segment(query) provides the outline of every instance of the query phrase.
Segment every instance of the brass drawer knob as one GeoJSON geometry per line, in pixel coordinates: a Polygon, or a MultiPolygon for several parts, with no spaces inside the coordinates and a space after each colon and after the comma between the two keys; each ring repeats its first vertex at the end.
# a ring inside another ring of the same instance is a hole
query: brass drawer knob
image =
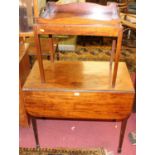
{"type": "Polygon", "coordinates": [[[79,92],[75,92],[74,95],[75,96],[80,96],[80,93],[79,92]]]}
{"type": "Polygon", "coordinates": [[[44,29],[40,29],[41,33],[42,32],[46,31],[44,29]]]}

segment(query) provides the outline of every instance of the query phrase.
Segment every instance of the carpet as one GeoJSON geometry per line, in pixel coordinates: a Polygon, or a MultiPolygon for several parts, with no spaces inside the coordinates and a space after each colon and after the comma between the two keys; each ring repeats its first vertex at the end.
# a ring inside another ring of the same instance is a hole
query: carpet
{"type": "Polygon", "coordinates": [[[19,148],[19,155],[108,155],[108,154],[106,150],[101,148],[87,149],[71,149],[59,148],[55,149],[43,148],[19,148]]]}
{"type": "MultiPolygon", "coordinates": [[[[84,36],[78,36],[76,46],[75,51],[59,51],[60,53],[60,60],[67,61],[69,60],[74,61],[109,61],[110,59],[110,55],[112,38],[94,37],[87,36],[83,37],[84,36]]],[[[135,72],[136,68],[136,48],[129,48],[131,47],[122,46],[122,50],[120,58],[120,61],[125,61],[130,72],[135,72]]],[[[47,39],[47,38],[41,38],[41,45],[42,53],[49,56],[50,46],[47,39]]],[[[33,38],[29,38],[25,41],[31,44],[28,50],[29,54],[33,57],[31,57],[32,59],[35,54],[36,56],[36,49],[34,45],[34,40],[33,38]]],[[[34,62],[33,58],[32,61],[33,62],[34,62]]]]}

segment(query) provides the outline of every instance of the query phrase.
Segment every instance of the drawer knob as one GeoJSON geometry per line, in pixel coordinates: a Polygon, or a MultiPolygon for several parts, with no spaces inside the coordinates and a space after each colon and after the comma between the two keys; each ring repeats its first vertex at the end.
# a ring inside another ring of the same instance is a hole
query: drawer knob
{"type": "Polygon", "coordinates": [[[46,31],[44,29],[40,29],[41,33],[42,32],[46,31]]]}
{"type": "Polygon", "coordinates": [[[75,96],[80,96],[80,93],[79,92],[75,92],[74,95],[75,96]]]}

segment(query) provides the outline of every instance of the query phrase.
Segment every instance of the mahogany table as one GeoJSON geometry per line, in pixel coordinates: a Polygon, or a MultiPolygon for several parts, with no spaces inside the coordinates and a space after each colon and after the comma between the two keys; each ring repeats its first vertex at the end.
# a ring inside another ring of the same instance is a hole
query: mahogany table
{"type": "Polygon", "coordinates": [[[36,145],[39,148],[39,140],[37,132],[37,128],[36,119],[41,117],[56,119],[92,120],[110,120],[122,121],[118,151],[121,152],[122,144],[128,117],[129,117],[132,110],[134,95],[134,90],[125,62],[119,62],[119,59],[121,50],[122,32],[122,28],[118,14],[117,8],[113,3],[108,6],[103,6],[91,3],[81,3],[61,5],[55,5],[55,3],[48,3],[46,11],[42,15],[42,17],[36,18],[36,23],[34,26],[34,34],[37,51],[38,63],[36,61],[23,87],[25,107],[26,111],[31,117],[35,137],[36,145]],[[41,34],[47,34],[51,35],[55,34],[72,35],[79,35],[102,36],[114,37],[111,55],[111,62],[78,61],[54,61],[53,54],[54,49],[52,45],[51,50],[51,61],[44,61],[42,60],[39,36],[41,34]],[[113,65],[113,57],[115,57],[115,62],[113,65]]]}
{"type": "Polygon", "coordinates": [[[27,113],[31,116],[33,125],[36,143],[36,146],[39,146],[39,141],[37,133],[36,119],[41,118],[63,119],[84,120],[93,120],[122,121],[122,124],[118,151],[121,151],[127,120],[127,119],[132,111],[132,108],[134,96],[134,90],[130,76],[127,68],[125,62],[119,62],[118,75],[115,88],[112,88],[110,85],[111,80],[110,76],[111,74],[109,68],[109,62],[105,62],[83,61],[59,61],[55,62],[52,66],[50,60],[44,60],[44,66],[46,77],[46,83],[40,83],[40,77],[38,64],[36,61],[23,87],[25,107],[27,113]]]}

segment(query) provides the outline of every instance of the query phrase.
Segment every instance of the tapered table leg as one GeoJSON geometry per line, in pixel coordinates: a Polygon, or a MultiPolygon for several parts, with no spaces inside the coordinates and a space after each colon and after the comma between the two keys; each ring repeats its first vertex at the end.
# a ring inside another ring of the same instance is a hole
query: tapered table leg
{"type": "Polygon", "coordinates": [[[60,60],[60,54],[58,46],[58,42],[56,42],[56,56],[57,60],[60,60]]]}
{"type": "Polygon", "coordinates": [[[36,144],[36,148],[40,148],[39,140],[38,136],[37,123],[35,118],[33,117],[31,119],[32,121],[32,125],[35,139],[36,144]]]}
{"type": "Polygon", "coordinates": [[[49,35],[49,39],[50,51],[50,57],[52,64],[54,61],[54,51],[55,53],[54,48],[54,40],[52,35],[49,35]]]}
{"type": "Polygon", "coordinates": [[[112,87],[115,87],[116,80],[118,68],[118,65],[121,52],[122,40],[123,31],[121,30],[119,33],[117,41],[116,50],[115,57],[115,61],[113,74],[112,81],[112,87]]]}
{"type": "Polygon", "coordinates": [[[128,118],[124,120],[123,120],[121,124],[121,128],[119,140],[118,153],[121,153],[122,149],[122,146],[124,138],[126,127],[128,118]]]}
{"type": "Polygon", "coordinates": [[[110,70],[112,70],[112,66],[114,58],[116,47],[116,40],[113,40],[112,43],[112,47],[110,59],[110,70]]]}
{"type": "Polygon", "coordinates": [[[41,78],[41,82],[44,83],[45,83],[45,76],[43,64],[42,56],[40,43],[40,39],[37,32],[37,28],[38,27],[34,26],[34,36],[36,49],[37,53],[37,57],[39,65],[40,74],[41,78]]]}

